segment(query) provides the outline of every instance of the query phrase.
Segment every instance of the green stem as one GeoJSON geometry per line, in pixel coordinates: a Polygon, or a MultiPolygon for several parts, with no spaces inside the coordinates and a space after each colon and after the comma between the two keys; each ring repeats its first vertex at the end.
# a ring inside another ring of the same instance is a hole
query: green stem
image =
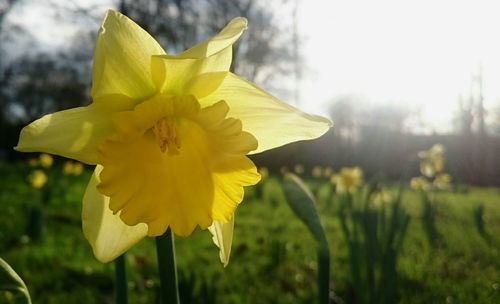
{"type": "Polygon", "coordinates": [[[317,251],[318,265],[318,278],[319,292],[318,296],[319,300],[319,304],[326,304],[330,303],[329,295],[330,289],[330,255],[327,243],[322,243],[319,247],[317,251]]]}
{"type": "Polygon", "coordinates": [[[126,271],[125,258],[125,254],[124,254],[120,256],[115,260],[115,276],[116,282],[115,280],[116,290],[116,304],[128,304],[127,287],[126,271]]]}
{"type": "Polygon", "coordinates": [[[161,236],[156,237],[156,243],[160,282],[160,304],[178,304],[180,303],[179,299],[177,274],[175,256],[175,247],[172,233],[170,228],[161,236]]]}

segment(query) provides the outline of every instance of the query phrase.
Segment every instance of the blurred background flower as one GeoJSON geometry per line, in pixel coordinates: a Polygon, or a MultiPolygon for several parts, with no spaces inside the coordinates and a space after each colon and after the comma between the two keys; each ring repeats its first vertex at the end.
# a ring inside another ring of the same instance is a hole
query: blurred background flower
{"type": "Polygon", "coordinates": [[[44,187],[47,182],[48,179],[46,173],[42,170],[41,170],[38,169],[31,172],[28,177],[28,181],[30,182],[31,186],[37,189],[40,189],[44,187]]]}
{"type": "Polygon", "coordinates": [[[333,179],[336,186],[336,190],[338,193],[353,192],[360,186],[363,184],[363,171],[358,167],[348,167],[346,168],[342,168],[339,173],[334,176],[333,179]]]}
{"type": "Polygon", "coordinates": [[[83,173],[83,164],[79,162],[71,161],[65,161],[62,168],[63,175],[72,175],[77,176],[83,173]]]}
{"type": "Polygon", "coordinates": [[[53,162],[54,161],[52,156],[48,154],[44,153],[42,153],[39,158],[39,162],[42,167],[45,168],[49,168],[52,166],[53,162]]]}
{"type": "Polygon", "coordinates": [[[422,176],[418,177],[416,177],[412,178],[410,182],[410,186],[413,190],[420,191],[424,191],[429,189],[429,184],[426,178],[422,176]]]}

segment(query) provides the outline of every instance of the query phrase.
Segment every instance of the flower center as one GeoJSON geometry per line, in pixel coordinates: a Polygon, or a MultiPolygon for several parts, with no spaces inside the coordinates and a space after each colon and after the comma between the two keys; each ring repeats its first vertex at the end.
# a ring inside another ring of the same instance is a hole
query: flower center
{"type": "Polygon", "coordinates": [[[179,150],[181,147],[181,140],[179,135],[177,131],[176,122],[174,118],[170,117],[164,117],[159,120],[156,123],[152,128],[161,151],[163,152],[168,152],[169,155],[175,155],[179,154],[179,150]]]}
{"type": "Polygon", "coordinates": [[[98,187],[99,192],[110,198],[109,207],[127,225],[132,226],[142,223],[148,224],[148,235],[155,236],[162,235],[169,226],[177,234],[185,236],[191,234],[197,225],[204,229],[210,226],[216,220],[225,223],[232,219],[236,206],[243,200],[243,187],[255,184],[260,178],[254,164],[245,156],[248,152],[256,149],[258,144],[254,136],[244,131],[240,120],[227,116],[230,108],[224,100],[203,108],[194,96],[163,96],[159,94],[150,99],[142,102],[136,106],[133,111],[123,111],[114,114],[113,121],[116,132],[100,145],[98,151],[99,163],[103,166],[98,187]]]}

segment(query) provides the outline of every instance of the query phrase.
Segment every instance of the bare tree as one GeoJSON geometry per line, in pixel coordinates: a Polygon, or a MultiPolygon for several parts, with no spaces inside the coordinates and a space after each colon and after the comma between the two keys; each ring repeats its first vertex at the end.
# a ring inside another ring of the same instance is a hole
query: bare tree
{"type": "Polygon", "coordinates": [[[5,75],[5,86],[3,92],[9,101],[6,105],[5,114],[7,114],[11,123],[26,122],[30,121],[44,114],[58,110],[78,106],[85,102],[86,98],[86,84],[81,81],[82,78],[76,66],[65,64],[63,56],[58,54],[54,55],[40,54],[36,56],[25,55],[13,61],[6,69],[5,75]]]}
{"type": "MultiPolygon", "coordinates": [[[[264,0],[115,0],[116,7],[135,21],[157,39],[169,53],[178,53],[209,37],[219,31],[228,21],[237,16],[243,16],[249,18],[250,26],[246,34],[235,46],[232,70],[243,76],[268,88],[273,87],[271,83],[273,77],[293,71],[293,55],[290,41],[292,37],[278,24],[274,12],[264,0]]],[[[90,71],[93,49],[93,43],[96,33],[95,26],[101,18],[103,7],[90,5],[76,0],[63,2],[50,0],[53,8],[53,16],[64,22],[71,20],[73,25],[81,25],[81,30],[69,49],[57,54],[31,54],[18,59],[14,62],[4,63],[3,77],[0,76],[0,91],[3,95],[4,109],[14,105],[17,110],[23,108],[24,119],[31,119],[46,112],[63,109],[69,106],[60,94],[63,84],[68,87],[69,91],[81,89],[81,93],[73,92],[67,95],[71,97],[70,105],[79,105],[86,102],[81,97],[87,95],[90,78],[90,71]]],[[[0,16],[3,18],[8,10],[12,8],[16,0],[0,0],[0,16]]],[[[277,6],[287,5],[287,1],[283,0],[277,6]]],[[[12,35],[17,39],[26,35],[12,35]]],[[[19,4],[25,1],[17,0],[19,4]]]]}
{"type": "Polygon", "coordinates": [[[20,1],[18,0],[0,0],[0,26],[1,26],[5,17],[12,8],[13,8],[15,3],[20,1]]]}
{"type": "MultiPolygon", "coordinates": [[[[5,61],[5,54],[6,52],[5,47],[7,43],[12,37],[13,34],[18,33],[20,29],[11,25],[6,23],[5,19],[15,6],[15,4],[21,2],[18,0],[0,0],[0,41],[3,41],[0,45],[0,109],[1,113],[5,113],[5,109],[7,104],[6,99],[4,92],[6,85],[6,80],[5,67],[7,63],[5,61]]],[[[0,121],[3,122],[3,114],[0,114],[0,121]]]]}
{"type": "Polygon", "coordinates": [[[473,106],[472,99],[468,99],[466,100],[460,95],[457,103],[458,107],[455,116],[454,120],[455,128],[456,132],[460,135],[467,136],[471,136],[473,132],[473,125],[474,119],[473,110],[474,112],[473,106]]]}

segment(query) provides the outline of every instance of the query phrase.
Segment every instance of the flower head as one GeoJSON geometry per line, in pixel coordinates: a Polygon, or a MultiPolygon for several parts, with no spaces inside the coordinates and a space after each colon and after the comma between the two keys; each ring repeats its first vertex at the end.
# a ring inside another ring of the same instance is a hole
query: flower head
{"type": "Polygon", "coordinates": [[[421,177],[416,177],[412,178],[410,182],[410,186],[413,190],[420,191],[424,191],[428,190],[430,186],[427,180],[424,176],[419,176],[421,177]]]}
{"type": "Polygon", "coordinates": [[[40,165],[45,168],[48,168],[52,166],[53,162],[53,157],[51,155],[44,153],[42,153],[39,158],[40,162],[40,165]]]}
{"type": "Polygon", "coordinates": [[[296,174],[300,175],[304,173],[304,169],[305,170],[303,165],[301,164],[297,164],[294,166],[294,170],[296,174]]]}
{"type": "Polygon", "coordinates": [[[317,165],[313,167],[311,171],[312,176],[316,178],[320,178],[322,175],[322,170],[321,166],[317,165]]]}
{"type": "Polygon", "coordinates": [[[333,169],[330,167],[328,166],[324,168],[323,172],[323,176],[326,178],[327,178],[331,177],[333,173],[333,169]]]}
{"type": "Polygon", "coordinates": [[[374,207],[389,203],[391,202],[392,198],[391,193],[384,189],[377,189],[370,194],[369,201],[374,207]]]}
{"type": "Polygon", "coordinates": [[[31,172],[28,177],[28,180],[33,188],[40,189],[44,187],[47,182],[48,179],[47,176],[43,170],[40,170],[38,169],[31,172]]]}
{"type": "Polygon", "coordinates": [[[228,263],[235,209],[243,199],[244,187],[257,183],[260,177],[254,164],[246,155],[271,149],[291,142],[319,137],[332,125],[326,118],[306,114],[286,104],[249,82],[230,72],[232,45],[248,26],[245,18],[234,18],[220,33],[177,55],[167,54],[154,39],[130,19],[114,11],[108,11],[98,35],[93,64],[92,105],[63,111],[42,117],[22,130],[17,149],[23,151],[43,151],[64,156],[97,166],[83,198],[83,230],[94,250],[96,257],[102,261],[110,261],[144,237],[161,235],[170,227],[175,234],[185,236],[191,234],[197,226],[210,229],[221,252],[222,262],[228,263]]]}
{"type": "Polygon", "coordinates": [[[63,174],[68,175],[73,175],[77,176],[81,174],[83,171],[83,164],[79,162],[67,161],[63,164],[63,174]]]}
{"type": "Polygon", "coordinates": [[[82,174],[84,168],[83,164],[79,162],[75,162],[73,165],[73,175],[77,176],[82,174]]]}
{"type": "Polygon", "coordinates": [[[439,144],[434,144],[429,150],[425,151],[421,151],[417,154],[421,160],[420,164],[420,168],[421,174],[427,177],[434,177],[438,173],[443,172],[445,159],[444,156],[445,150],[443,146],[439,144]]]}
{"type": "Polygon", "coordinates": [[[451,180],[451,175],[444,173],[445,155],[445,148],[440,144],[435,144],[428,150],[419,152],[418,155],[420,159],[420,171],[423,176],[412,178],[410,182],[410,187],[415,190],[424,191],[437,189],[442,190],[449,188],[451,180]]]}
{"type": "Polygon", "coordinates": [[[74,163],[71,161],[66,161],[63,165],[63,174],[68,175],[72,175],[73,173],[74,163]]]}
{"type": "Polygon", "coordinates": [[[342,168],[340,172],[332,177],[332,178],[336,185],[336,190],[338,193],[353,192],[363,183],[363,173],[360,167],[351,167],[349,168],[342,168]]]}
{"type": "Polygon", "coordinates": [[[260,167],[258,170],[259,175],[260,173],[261,179],[262,180],[266,179],[269,175],[269,171],[267,167],[260,167]]]}
{"type": "Polygon", "coordinates": [[[438,174],[435,178],[433,182],[433,184],[437,189],[444,190],[450,188],[451,178],[452,177],[448,174],[438,174]]]}

